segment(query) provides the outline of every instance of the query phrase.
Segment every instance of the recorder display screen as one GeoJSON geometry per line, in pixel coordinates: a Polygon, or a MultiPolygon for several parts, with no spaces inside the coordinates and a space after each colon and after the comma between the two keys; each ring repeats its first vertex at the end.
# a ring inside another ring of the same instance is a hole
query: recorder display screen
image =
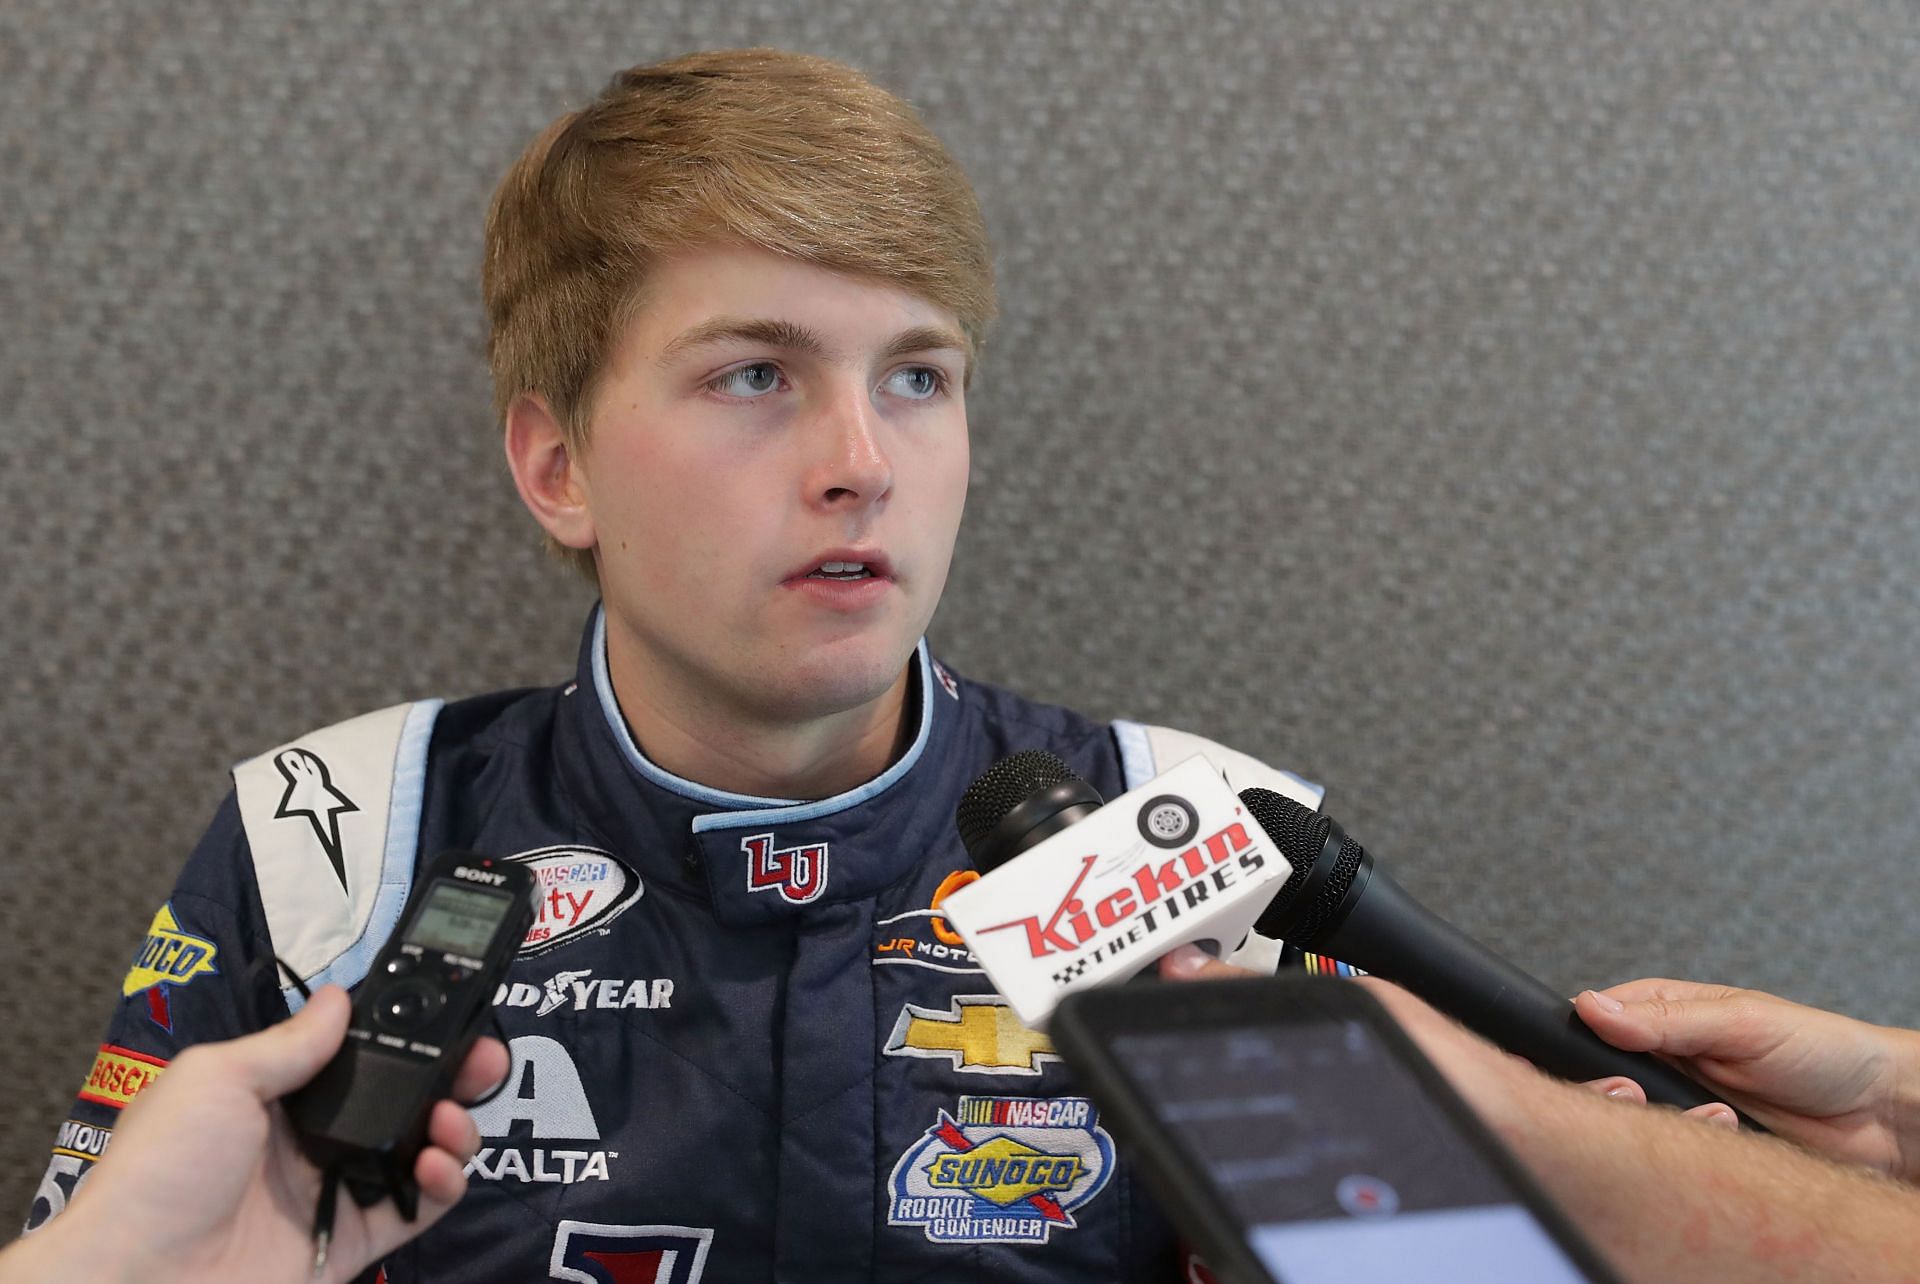
{"type": "Polygon", "coordinates": [[[440,880],[433,885],[425,903],[415,916],[406,939],[425,948],[469,956],[482,955],[486,950],[496,929],[512,905],[512,897],[505,893],[440,880]]]}
{"type": "Polygon", "coordinates": [[[1263,1264],[1284,1284],[1371,1284],[1375,1281],[1471,1281],[1475,1284],[1579,1284],[1588,1278],[1566,1256],[1502,1176],[1362,1022],[1331,1020],[1276,1026],[1216,1027],[1113,1037],[1112,1053],[1164,1123],[1212,1177],[1263,1264]]]}

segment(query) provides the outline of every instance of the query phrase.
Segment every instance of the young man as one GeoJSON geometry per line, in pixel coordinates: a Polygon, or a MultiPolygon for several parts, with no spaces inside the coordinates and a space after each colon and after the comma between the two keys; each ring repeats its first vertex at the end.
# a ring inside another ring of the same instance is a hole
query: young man
{"type": "Polygon", "coordinates": [[[60,1210],[125,1102],[184,1045],[259,1028],[298,1002],[271,975],[276,954],[310,982],[357,983],[394,927],[420,861],[453,847],[526,862],[543,882],[542,913],[495,1004],[514,1058],[504,1095],[474,1111],[483,1138],[470,1195],[438,1227],[385,1262],[386,1280],[1172,1280],[1174,1243],[1044,1040],[1019,1024],[936,909],[971,873],[953,818],[966,784],[1008,752],[1048,748],[1110,797],[1201,749],[1233,776],[1318,804],[1315,787],[1180,732],[1090,720],[958,678],[920,640],[942,591],[968,484],[966,393],[994,307],[989,250],[974,196],[958,166],[908,106],[847,68],[816,58],[750,51],[702,54],[620,74],[593,104],[545,130],[501,182],[488,220],[484,280],[498,408],[516,487],[551,543],[599,582],[573,681],[548,690],[400,706],[299,737],[235,769],[235,788],[153,924],[32,1218],[60,1210]]]}

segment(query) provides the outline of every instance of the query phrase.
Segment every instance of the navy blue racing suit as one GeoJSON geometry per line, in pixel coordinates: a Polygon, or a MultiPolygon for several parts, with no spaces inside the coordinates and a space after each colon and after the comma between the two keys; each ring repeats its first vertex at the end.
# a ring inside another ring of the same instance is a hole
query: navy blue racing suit
{"type": "MultiPolygon", "coordinates": [[[[1021,1025],[935,907],[972,874],[953,819],[965,786],[1004,754],[1048,748],[1110,798],[1153,776],[1180,735],[1126,723],[1105,724],[953,676],[920,645],[911,666],[912,746],[882,776],[832,799],[802,802],[726,794],[668,774],[641,754],[620,715],[605,669],[604,623],[597,609],[587,627],[575,680],[558,687],[398,707],[304,737],[247,763],[137,953],[100,1053],[60,1138],[28,1225],[56,1215],[107,1143],[116,1114],[185,1045],[260,1029],[300,1003],[270,966],[276,952],[312,983],[357,984],[397,922],[419,862],[451,847],[525,861],[541,881],[541,914],[494,1002],[514,1059],[505,1091],[475,1112],[483,1137],[467,1197],[444,1221],[382,1264],[385,1280],[515,1284],[540,1279],[693,1284],[693,1280],[1170,1281],[1181,1277],[1174,1238],[1044,1037],[1021,1025]]],[[[1263,783],[1317,804],[1315,787],[1210,745],[1263,783]]]]}

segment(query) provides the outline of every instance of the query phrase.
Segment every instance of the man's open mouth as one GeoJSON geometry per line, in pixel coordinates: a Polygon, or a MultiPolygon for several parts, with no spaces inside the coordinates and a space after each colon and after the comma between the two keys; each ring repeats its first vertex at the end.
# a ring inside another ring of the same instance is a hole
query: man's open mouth
{"type": "Polygon", "coordinates": [[[809,573],[807,578],[825,579],[843,582],[871,578],[874,574],[864,563],[837,561],[828,561],[809,573]]]}

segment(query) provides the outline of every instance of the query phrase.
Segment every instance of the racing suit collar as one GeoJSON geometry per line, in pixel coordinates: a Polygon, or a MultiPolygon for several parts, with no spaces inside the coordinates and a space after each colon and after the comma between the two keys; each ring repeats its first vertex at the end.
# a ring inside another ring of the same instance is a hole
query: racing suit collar
{"type": "Polygon", "coordinates": [[[761,797],[718,790],[678,776],[648,759],[635,742],[614,695],[607,669],[604,608],[596,606],[585,631],[569,717],[575,731],[558,764],[585,803],[583,821],[652,877],[706,892],[720,921],[741,926],[785,918],[822,906],[864,898],[910,874],[929,843],[951,834],[957,795],[945,769],[958,700],[938,697],[951,684],[934,682],[934,663],[922,638],[910,664],[908,708],[917,730],[906,752],[877,777],[839,795],[812,801],[761,797]]]}
{"type": "Polygon", "coordinates": [[[589,658],[592,666],[592,686],[608,726],[628,765],[651,783],[707,807],[725,810],[697,818],[692,825],[695,832],[728,824],[726,813],[747,812],[764,815],[766,823],[792,823],[823,817],[855,807],[885,792],[907,776],[927,747],[934,705],[924,697],[929,687],[931,663],[925,638],[918,641],[914,655],[907,705],[917,709],[918,726],[912,746],[882,774],[856,787],[825,799],[806,801],[741,794],[712,788],[670,773],[647,758],[633,739],[615,697],[608,669],[604,607],[596,607],[591,627],[589,658]]]}

